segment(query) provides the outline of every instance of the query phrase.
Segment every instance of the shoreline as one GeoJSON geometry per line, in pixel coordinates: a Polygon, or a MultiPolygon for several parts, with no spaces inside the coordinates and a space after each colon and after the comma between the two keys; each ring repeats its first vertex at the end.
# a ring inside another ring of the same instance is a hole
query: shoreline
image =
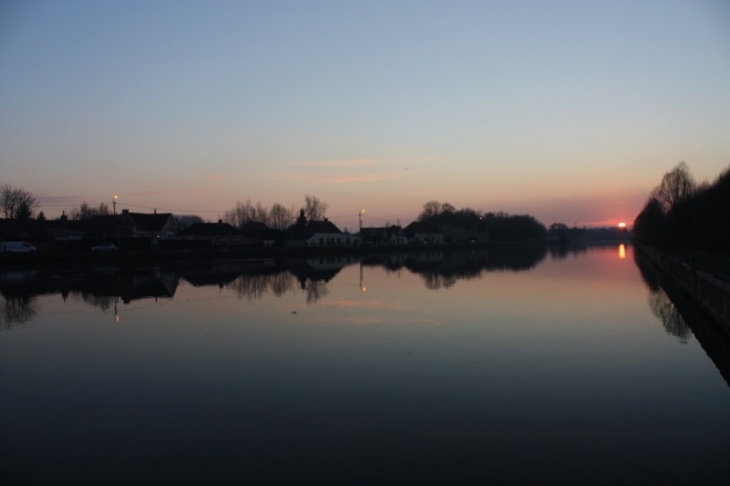
{"type": "Polygon", "coordinates": [[[730,278],[726,275],[701,266],[697,266],[676,256],[636,242],[635,247],[667,276],[675,287],[685,294],[727,332],[730,333],[730,278]]]}
{"type": "MultiPolygon", "coordinates": [[[[40,266],[70,263],[117,263],[124,264],[128,263],[189,261],[204,260],[242,260],[337,257],[378,253],[405,253],[439,251],[484,250],[496,248],[512,248],[544,246],[549,248],[559,246],[558,242],[541,240],[527,240],[515,241],[503,240],[483,243],[456,243],[389,246],[365,246],[345,247],[337,246],[315,247],[257,247],[185,249],[164,250],[160,249],[140,250],[123,250],[104,252],[81,251],[73,252],[47,251],[31,253],[0,254],[0,266],[7,267],[40,266]]],[[[628,244],[633,245],[632,241],[620,240],[577,241],[566,247],[583,247],[628,244]]]]}

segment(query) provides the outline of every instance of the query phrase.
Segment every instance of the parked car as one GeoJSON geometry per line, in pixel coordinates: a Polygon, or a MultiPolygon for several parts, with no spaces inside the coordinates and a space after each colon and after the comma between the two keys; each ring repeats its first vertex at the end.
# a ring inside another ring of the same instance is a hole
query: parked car
{"type": "Polygon", "coordinates": [[[0,242],[0,252],[15,253],[26,253],[33,252],[37,251],[36,247],[24,241],[8,241],[6,242],[0,242]]]}
{"type": "Polygon", "coordinates": [[[91,248],[91,251],[116,251],[117,247],[112,243],[102,243],[91,248]]]}

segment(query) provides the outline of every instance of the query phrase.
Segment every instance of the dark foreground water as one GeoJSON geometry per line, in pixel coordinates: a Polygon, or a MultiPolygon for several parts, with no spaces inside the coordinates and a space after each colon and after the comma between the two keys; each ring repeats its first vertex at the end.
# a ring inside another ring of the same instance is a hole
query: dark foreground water
{"type": "Polygon", "coordinates": [[[540,249],[445,253],[286,262],[212,262],[139,269],[113,267],[1,271],[2,319],[0,326],[0,484],[250,484],[263,483],[414,484],[730,484],[730,390],[723,376],[725,338],[702,319],[687,322],[646,267],[641,274],[631,248],[607,247],[575,252],[550,252],[540,249]],[[700,343],[693,325],[714,341],[700,343]]]}

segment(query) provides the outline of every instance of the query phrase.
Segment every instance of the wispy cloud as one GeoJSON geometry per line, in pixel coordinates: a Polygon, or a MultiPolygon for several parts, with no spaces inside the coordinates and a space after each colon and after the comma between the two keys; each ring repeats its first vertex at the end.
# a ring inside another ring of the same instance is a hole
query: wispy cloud
{"type": "Polygon", "coordinates": [[[217,182],[237,180],[246,179],[250,178],[250,175],[238,174],[230,175],[232,174],[206,174],[198,177],[198,180],[202,181],[213,182],[217,182]]]}
{"type": "Polygon", "coordinates": [[[435,158],[417,158],[411,159],[406,158],[402,159],[360,159],[338,160],[303,162],[294,163],[293,165],[301,167],[352,167],[373,166],[397,163],[401,163],[405,164],[423,162],[435,162],[439,160],[435,158]]]}
{"type": "Polygon", "coordinates": [[[156,191],[137,191],[129,193],[132,196],[138,196],[142,197],[153,196],[160,196],[167,195],[167,193],[166,192],[156,191]]]}
{"type": "Polygon", "coordinates": [[[375,182],[389,180],[395,180],[403,178],[406,174],[405,172],[385,172],[381,173],[372,173],[356,175],[309,175],[287,174],[282,174],[275,176],[275,179],[281,181],[290,180],[302,182],[307,182],[318,185],[335,184],[341,184],[361,182],[375,182]]]}
{"type": "Polygon", "coordinates": [[[211,174],[209,175],[205,175],[200,177],[199,179],[205,181],[210,181],[214,182],[221,181],[228,179],[229,177],[219,174],[211,174]]]}
{"type": "Polygon", "coordinates": [[[433,158],[405,159],[359,159],[301,162],[293,163],[292,166],[297,168],[289,172],[268,174],[273,180],[302,182],[317,185],[364,183],[398,180],[429,169],[417,164],[425,162],[435,162],[440,159],[433,158]],[[381,170],[364,171],[363,168],[373,168],[376,167],[381,170]]]}
{"type": "Polygon", "coordinates": [[[38,196],[37,198],[40,205],[71,205],[80,204],[84,200],[83,196],[75,195],[70,196],[38,196]]]}

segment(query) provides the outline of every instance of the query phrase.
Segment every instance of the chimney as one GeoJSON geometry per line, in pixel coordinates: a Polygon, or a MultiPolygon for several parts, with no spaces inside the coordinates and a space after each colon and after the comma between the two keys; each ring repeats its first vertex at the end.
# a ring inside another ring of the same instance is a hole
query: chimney
{"type": "Polygon", "coordinates": [[[156,214],[156,209],[155,207],[153,215],[154,213],[156,216],[157,212],[156,214]]]}

